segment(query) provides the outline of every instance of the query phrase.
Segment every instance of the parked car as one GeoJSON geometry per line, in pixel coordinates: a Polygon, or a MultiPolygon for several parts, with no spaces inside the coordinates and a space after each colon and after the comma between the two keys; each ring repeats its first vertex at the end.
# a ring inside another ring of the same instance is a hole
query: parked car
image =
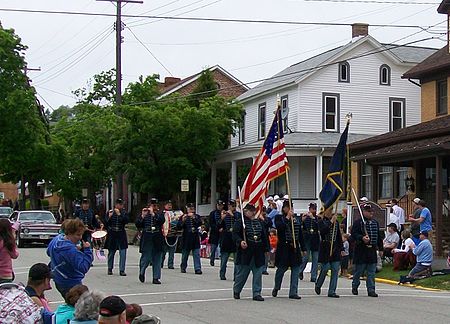
{"type": "Polygon", "coordinates": [[[0,218],[9,218],[13,212],[13,209],[9,207],[0,206],[0,218]]]}
{"type": "Polygon", "coordinates": [[[26,211],[14,211],[10,218],[10,222],[16,222],[19,224],[16,239],[17,246],[23,247],[24,243],[39,242],[43,242],[47,244],[56,236],[57,236],[60,230],[60,224],[58,224],[54,216],[50,211],[38,210],[28,210],[26,211]]]}

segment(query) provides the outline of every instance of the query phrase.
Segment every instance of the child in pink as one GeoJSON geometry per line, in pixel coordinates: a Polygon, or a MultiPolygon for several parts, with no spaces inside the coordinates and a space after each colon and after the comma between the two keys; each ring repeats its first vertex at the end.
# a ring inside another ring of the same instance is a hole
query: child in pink
{"type": "Polygon", "coordinates": [[[12,225],[8,219],[0,219],[0,283],[11,282],[14,280],[14,275],[12,267],[12,259],[17,259],[19,254],[15,242],[15,232],[12,227],[12,225]]]}

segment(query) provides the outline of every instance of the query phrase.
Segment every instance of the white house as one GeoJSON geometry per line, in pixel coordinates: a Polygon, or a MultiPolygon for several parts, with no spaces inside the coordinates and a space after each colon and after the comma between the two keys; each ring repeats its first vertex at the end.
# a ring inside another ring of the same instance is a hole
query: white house
{"type": "MultiPolygon", "coordinates": [[[[328,166],[341,133],[345,127],[345,116],[351,112],[353,116],[349,132],[349,143],[382,133],[419,123],[420,119],[420,86],[400,78],[406,71],[435,52],[436,49],[412,46],[401,46],[393,44],[382,44],[368,34],[368,24],[353,24],[352,29],[352,40],[348,44],[335,48],[293,65],[287,68],[238,97],[245,107],[244,121],[236,136],[232,137],[230,148],[219,153],[211,171],[211,197],[216,198],[216,168],[230,168],[231,178],[229,196],[234,198],[237,194],[237,184],[242,185],[243,179],[238,179],[238,167],[249,166],[258,153],[273,119],[276,106],[277,95],[281,96],[282,106],[289,108],[285,138],[290,169],[290,188],[295,210],[305,210],[309,201],[317,201],[328,166]]],[[[283,176],[272,184],[270,191],[274,193],[286,193],[286,182],[283,176]]],[[[211,203],[203,207],[208,210],[213,206],[215,199],[211,199],[211,203]]]]}

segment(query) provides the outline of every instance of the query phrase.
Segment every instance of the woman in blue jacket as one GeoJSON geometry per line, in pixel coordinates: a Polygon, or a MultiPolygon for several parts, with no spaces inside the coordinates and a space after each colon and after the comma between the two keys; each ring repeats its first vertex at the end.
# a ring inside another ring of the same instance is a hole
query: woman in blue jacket
{"type": "Polygon", "coordinates": [[[93,259],[93,254],[89,242],[85,242],[81,241],[82,235],[86,229],[84,223],[79,219],[70,219],[63,222],[64,233],[57,236],[51,241],[47,249],[47,254],[51,259],[50,265],[52,270],[53,278],[57,289],[64,299],[66,297],[66,293],[74,286],[82,283],[82,281],[92,265],[93,259]]]}

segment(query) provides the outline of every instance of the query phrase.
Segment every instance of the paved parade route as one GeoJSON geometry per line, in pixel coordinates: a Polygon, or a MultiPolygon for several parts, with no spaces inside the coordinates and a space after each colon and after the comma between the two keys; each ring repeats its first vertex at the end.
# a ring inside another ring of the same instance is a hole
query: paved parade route
{"type": "MultiPolygon", "coordinates": [[[[210,267],[208,259],[202,259],[203,275],[194,275],[191,258],[186,274],[182,274],[178,268],[170,270],[165,267],[162,271],[162,285],[155,285],[148,281],[151,276],[151,267],[147,271],[147,282],[143,284],[138,281],[138,265],[139,255],[137,247],[129,246],[127,260],[127,277],[120,277],[116,266],[113,277],[106,275],[106,263],[95,261],[84,282],[89,288],[121,296],[128,303],[139,303],[143,308],[145,313],[151,313],[159,316],[164,324],[169,323],[181,324],[188,323],[305,323],[450,323],[450,292],[425,291],[411,288],[377,283],[378,298],[368,298],[364,286],[360,287],[358,297],[351,294],[351,280],[339,278],[337,292],[342,298],[336,299],[326,297],[327,279],[320,296],[315,295],[313,283],[309,282],[309,276],[305,274],[305,280],[299,283],[299,293],[302,297],[300,301],[287,299],[288,276],[283,283],[283,288],[277,298],[271,298],[275,269],[269,269],[269,276],[263,276],[263,291],[264,303],[251,300],[251,287],[248,283],[241,295],[241,300],[233,300],[232,295],[232,267],[227,268],[228,281],[220,281],[218,275],[219,263],[216,259],[216,267],[210,267]]],[[[18,282],[26,283],[28,270],[31,265],[38,262],[49,262],[44,246],[35,246],[21,249],[19,259],[13,262],[18,282]]],[[[54,308],[63,300],[54,288],[46,294],[54,308]]],[[[176,254],[175,265],[179,265],[180,255],[176,254]]]]}

